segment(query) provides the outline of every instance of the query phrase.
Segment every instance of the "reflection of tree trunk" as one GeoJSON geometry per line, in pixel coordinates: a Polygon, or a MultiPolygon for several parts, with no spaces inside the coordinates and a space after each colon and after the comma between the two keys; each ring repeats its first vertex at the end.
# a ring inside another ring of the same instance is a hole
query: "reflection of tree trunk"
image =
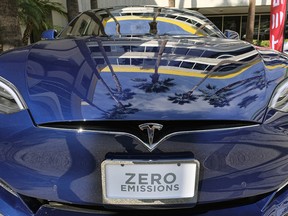
{"type": "Polygon", "coordinates": [[[21,34],[19,22],[18,13],[17,1],[15,0],[3,0],[1,1],[0,14],[0,48],[1,46],[3,50],[5,50],[22,45],[21,44],[21,34]]]}
{"type": "Polygon", "coordinates": [[[175,7],[175,0],[169,0],[169,7],[175,7]]]}
{"type": "Polygon", "coordinates": [[[251,44],[253,41],[254,28],[255,14],[255,0],[249,0],[249,5],[247,21],[246,30],[246,41],[250,42],[251,44]]]}
{"type": "Polygon", "coordinates": [[[167,40],[163,40],[160,45],[159,51],[158,53],[157,60],[155,64],[154,74],[151,76],[152,80],[152,84],[153,82],[154,84],[158,82],[159,80],[159,75],[158,71],[160,64],[161,60],[165,47],[167,43],[167,40]]]}
{"type": "Polygon", "coordinates": [[[67,7],[67,11],[68,19],[69,22],[78,15],[79,11],[78,0],[66,0],[67,7]]]}
{"type": "Polygon", "coordinates": [[[114,70],[105,50],[101,41],[102,40],[97,40],[98,45],[101,52],[107,65],[109,69],[112,74],[112,76],[115,82],[117,90],[119,93],[122,92],[122,86],[115,72],[114,71],[114,70]]]}
{"type": "Polygon", "coordinates": [[[28,22],[26,26],[26,28],[23,35],[22,40],[23,45],[28,45],[28,42],[32,32],[32,23],[30,22],[28,22]]]}
{"type": "Polygon", "coordinates": [[[91,9],[97,9],[98,7],[98,1],[96,0],[91,0],[91,9]]]}

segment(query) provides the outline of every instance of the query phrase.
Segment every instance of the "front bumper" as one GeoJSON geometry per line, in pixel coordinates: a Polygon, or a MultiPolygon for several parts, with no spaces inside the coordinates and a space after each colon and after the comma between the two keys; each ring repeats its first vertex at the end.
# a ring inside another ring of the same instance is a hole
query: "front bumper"
{"type": "Polygon", "coordinates": [[[106,209],[102,207],[86,206],[81,206],[77,205],[56,203],[54,202],[42,201],[43,203],[38,202],[37,204],[31,202],[36,199],[30,198],[31,203],[26,203],[30,200],[28,199],[23,200],[20,195],[13,193],[6,188],[0,187],[0,215],[7,216],[86,216],[96,216],[129,215],[149,216],[154,215],[163,215],[167,216],[172,215],[177,215],[214,216],[231,215],[236,216],[240,215],[253,216],[284,216],[288,214],[288,186],[285,186],[284,188],[276,193],[270,193],[262,196],[245,199],[231,201],[227,202],[196,205],[195,207],[182,209],[156,210],[149,210],[121,209],[123,210],[106,209]]]}

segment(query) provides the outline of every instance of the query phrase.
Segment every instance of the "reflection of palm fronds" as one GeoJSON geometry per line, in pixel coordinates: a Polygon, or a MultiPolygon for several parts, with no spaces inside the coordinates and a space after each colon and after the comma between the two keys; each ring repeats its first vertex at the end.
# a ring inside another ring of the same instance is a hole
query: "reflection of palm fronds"
{"type": "Polygon", "coordinates": [[[236,90],[242,87],[242,88],[249,89],[247,88],[255,89],[259,89],[261,90],[266,87],[266,81],[264,76],[255,76],[242,80],[240,80],[234,83],[232,83],[222,88],[218,91],[217,90],[216,94],[223,92],[231,92],[234,94],[235,91],[239,92],[238,91],[240,90],[236,90]]]}
{"type": "Polygon", "coordinates": [[[204,100],[209,102],[209,104],[214,106],[215,107],[220,107],[229,106],[229,102],[228,97],[230,93],[225,91],[221,92],[218,90],[216,86],[208,84],[208,85],[204,86],[207,88],[205,89],[199,89],[200,92],[202,92],[202,95],[200,95],[204,100]]]}
{"type": "Polygon", "coordinates": [[[140,84],[135,86],[136,87],[140,89],[145,91],[147,93],[153,93],[151,92],[157,93],[166,92],[170,90],[170,87],[174,86],[176,84],[172,82],[174,79],[168,78],[167,79],[158,81],[154,83],[152,82],[144,82],[140,84]]]}
{"type": "Polygon", "coordinates": [[[205,86],[207,88],[205,89],[199,89],[200,93],[201,91],[203,95],[200,96],[204,97],[204,100],[207,100],[208,99],[218,91],[217,87],[214,85],[213,86],[209,84],[205,86]]]}
{"type": "MultiPolygon", "coordinates": [[[[126,101],[130,99],[133,99],[133,96],[136,94],[133,92],[131,92],[131,89],[125,89],[120,92],[119,93],[117,89],[111,89],[114,94],[114,95],[117,99],[122,101],[126,101]]],[[[109,93],[108,95],[110,95],[109,93]]]]}
{"type": "Polygon", "coordinates": [[[180,105],[187,104],[185,103],[190,103],[192,101],[196,101],[198,97],[193,95],[191,95],[188,93],[179,94],[175,93],[175,96],[169,96],[168,99],[170,101],[172,101],[172,103],[176,103],[180,105]]]}
{"type": "Polygon", "coordinates": [[[249,105],[254,102],[255,102],[258,97],[257,95],[251,95],[253,96],[248,96],[244,98],[243,99],[239,104],[236,104],[241,108],[247,108],[248,106],[249,105]]]}
{"type": "Polygon", "coordinates": [[[259,79],[256,79],[256,83],[255,83],[257,88],[261,89],[260,90],[264,89],[267,85],[267,83],[265,77],[266,76],[260,76],[259,79]]]}
{"type": "Polygon", "coordinates": [[[133,114],[139,111],[139,110],[135,108],[131,108],[132,106],[133,105],[129,103],[129,104],[121,106],[118,106],[114,105],[114,108],[110,110],[109,109],[109,113],[104,115],[105,118],[108,119],[123,119],[129,114],[133,114]]]}
{"type": "Polygon", "coordinates": [[[193,94],[193,93],[207,78],[211,76],[214,72],[219,71],[219,67],[220,68],[224,65],[229,64],[233,64],[241,66],[246,65],[252,64],[251,63],[259,58],[258,55],[251,60],[243,62],[227,59],[225,59],[221,61],[216,65],[214,65],[212,69],[198,82],[189,92],[189,94],[193,94]]]}
{"type": "MultiPolygon", "coordinates": [[[[220,107],[229,106],[231,101],[238,97],[240,97],[250,91],[255,89],[259,89],[261,90],[266,87],[266,83],[265,78],[264,76],[254,76],[256,77],[251,77],[244,80],[241,80],[228,85],[218,90],[216,86],[212,86],[209,84],[205,86],[207,88],[198,90],[202,93],[199,97],[203,97],[204,100],[209,102],[209,104],[214,106],[215,107],[220,107]]],[[[241,107],[246,107],[257,99],[258,98],[253,96],[250,96],[243,98],[242,102],[241,102],[237,105],[241,107]]]]}
{"type": "Polygon", "coordinates": [[[230,106],[230,101],[232,100],[228,100],[227,96],[225,95],[216,95],[216,94],[212,96],[209,100],[209,104],[214,106],[215,107],[219,107],[230,106]]]}
{"type": "Polygon", "coordinates": [[[230,93],[228,92],[220,92],[216,86],[214,84],[213,86],[209,84],[205,86],[207,88],[205,89],[199,89],[199,90],[202,94],[201,93],[200,97],[203,97],[204,100],[209,102],[209,104],[214,106],[215,107],[220,107],[229,106],[229,102],[228,97],[230,93]]]}
{"type": "Polygon", "coordinates": [[[134,78],[130,80],[133,80],[131,81],[138,82],[147,82],[147,79],[138,78],[134,78]]]}

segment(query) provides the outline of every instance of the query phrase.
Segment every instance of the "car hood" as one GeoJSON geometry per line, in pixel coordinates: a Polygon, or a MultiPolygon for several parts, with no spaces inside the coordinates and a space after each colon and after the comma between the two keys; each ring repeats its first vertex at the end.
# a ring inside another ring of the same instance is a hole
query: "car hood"
{"type": "Polygon", "coordinates": [[[268,98],[265,92],[266,86],[265,67],[254,47],[244,41],[213,38],[178,38],[169,36],[156,38],[98,38],[64,39],[52,41],[43,41],[34,45],[28,57],[28,62],[26,71],[28,90],[27,104],[34,119],[37,124],[52,122],[101,120],[238,120],[258,122],[262,121],[268,98]]]}

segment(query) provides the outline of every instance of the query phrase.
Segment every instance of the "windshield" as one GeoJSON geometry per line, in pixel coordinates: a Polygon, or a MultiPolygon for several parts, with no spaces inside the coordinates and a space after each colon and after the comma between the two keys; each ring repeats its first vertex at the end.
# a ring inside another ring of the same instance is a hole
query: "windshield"
{"type": "Polygon", "coordinates": [[[211,22],[201,14],[195,11],[187,10],[179,10],[167,8],[151,7],[123,7],[125,8],[101,9],[93,10],[85,12],[80,15],[75,19],[63,30],[59,36],[61,38],[72,36],[130,36],[153,35],[169,35],[201,36],[224,37],[220,30],[211,22]]]}

